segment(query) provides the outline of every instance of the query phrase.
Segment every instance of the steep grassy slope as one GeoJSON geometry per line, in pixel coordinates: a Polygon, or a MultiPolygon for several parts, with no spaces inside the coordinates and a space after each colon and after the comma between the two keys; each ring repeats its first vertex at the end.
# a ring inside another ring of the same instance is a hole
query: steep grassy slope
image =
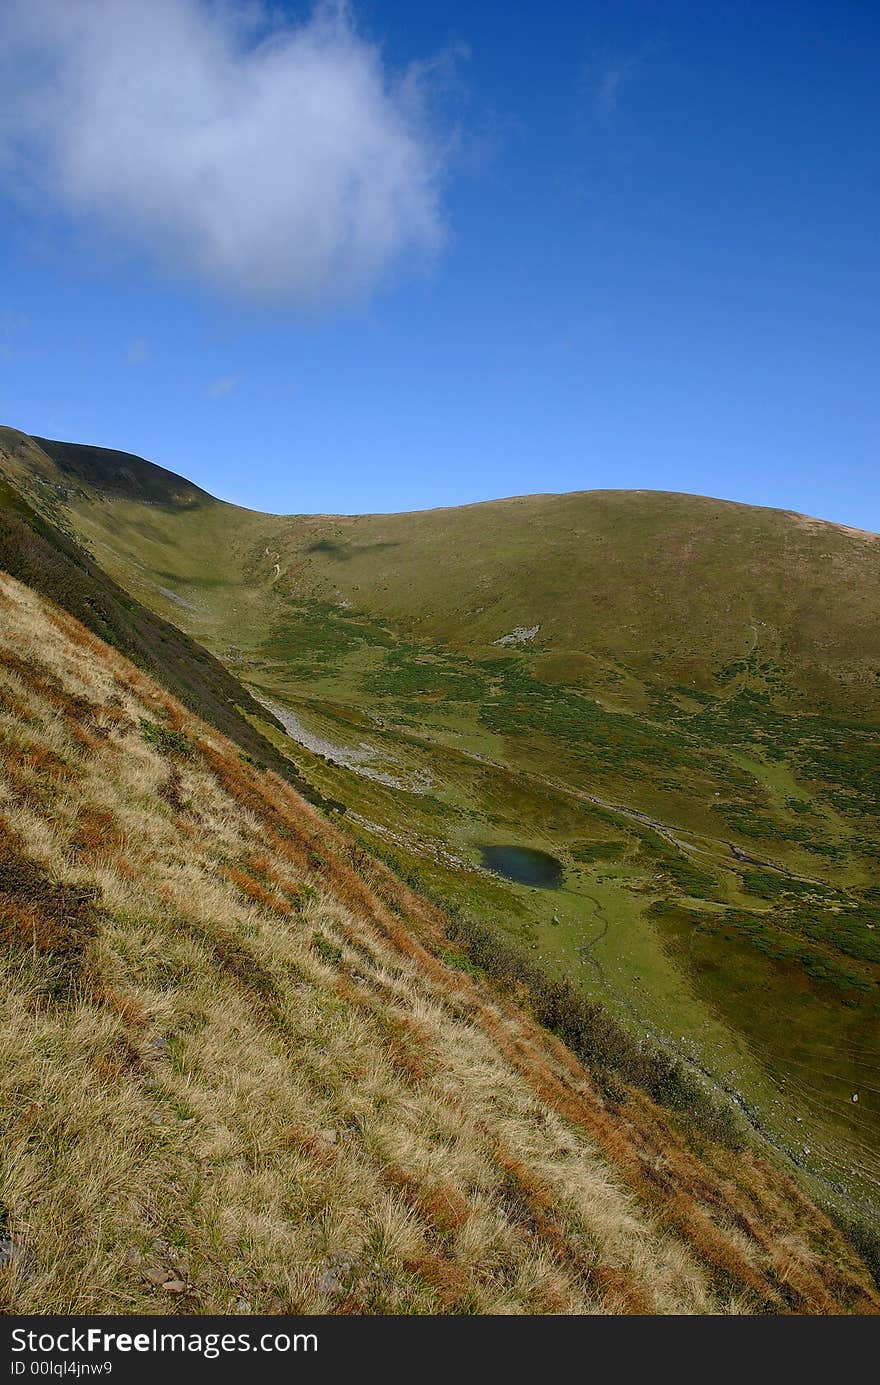
{"type": "MultiPolygon", "coordinates": [[[[215,657],[175,626],[136,601],[93,562],[73,537],[42,517],[4,477],[0,475],[0,567],[62,605],[96,633],[156,677],[191,708],[234,739],[247,751],[287,776],[297,778],[293,766],[254,727],[246,717],[261,712],[248,692],[215,657]]],[[[301,788],[309,794],[309,786],[298,779],[301,788]]]]}
{"type": "Polygon", "coordinates": [[[500,947],[513,946],[550,980],[570,979],[584,996],[599,997],[633,1035],[648,1034],[679,1062],[710,1075],[718,1092],[781,1152],[803,1185],[847,1218],[880,1225],[880,797],[880,541],[795,515],[686,496],[622,493],[538,496],[413,516],[262,516],[228,506],[133,457],[6,434],[0,435],[6,474],[41,514],[88,546],[97,564],[139,601],[202,642],[262,701],[246,709],[252,727],[324,794],[345,804],[351,831],[471,930],[488,929],[500,947]],[[544,849],[563,864],[563,888],[537,891],[485,870],[482,848],[507,844],[544,849]]]}
{"type": "Polygon", "coordinates": [[[73,619],[5,575],[0,577],[0,1123],[0,1227],[7,1261],[0,1270],[0,1310],[16,1312],[280,1311],[392,1312],[877,1311],[866,1273],[840,1236],[779,1170],[747,1146],[733,1152],[703,1134],[699,1160],[661,1109],[623,1078],[623,1041],[594,1014],[591,1071],[485,980],[435,912],[276,777],[256,770],[239,751],[73,619]]]}

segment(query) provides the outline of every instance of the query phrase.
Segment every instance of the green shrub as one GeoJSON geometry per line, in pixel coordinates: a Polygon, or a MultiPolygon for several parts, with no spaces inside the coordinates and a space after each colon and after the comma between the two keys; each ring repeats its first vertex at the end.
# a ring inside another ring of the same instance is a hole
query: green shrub
{"type": "Polygon", "coordinates": [[[447,964],[475,978],[481,977],[483,972],[465,953],[441,948],[437,953],[438,957],[447,964]]]}
{"type": "Polygon", "coordinates": [[[165,754],[178,756],[191,759],[196,755],[196,748],[191,738],[181,731],[170,728],[158,723],[152,722],[145,718],[140,718],[140,728],[144,739],[165,754]]]}
{"type": "Polygon", "coordinates": [[[330,965],[338,966],[343,960],[342,950],[320,932],[316,931],[312,934],[311,945],[321,958],[330,965]]]}

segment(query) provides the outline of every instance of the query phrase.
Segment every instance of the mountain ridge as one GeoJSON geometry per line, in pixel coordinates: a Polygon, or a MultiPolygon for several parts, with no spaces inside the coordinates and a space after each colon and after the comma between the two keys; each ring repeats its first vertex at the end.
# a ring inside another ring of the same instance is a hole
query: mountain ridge
{"type": "MultiPolygon", "coordinates": [[[[188,582],[203,587],[198,602],[207,617],[192,633],[216,649],[237,598],[247,603],[257,624],[275,621],[281,608],[273,596],[364,605],[373,614],[464,647],[487,649],[512,629],[541,626],[538,643],[552,649],[595,650],[617,663],[643,665],[647,647],[702,688],[717,688],[717,673],[738,658],[747,657],[760,626],[767,657],[781,665],[809,695],[877,709],[872,685],[880,669],[880,635],[874,615],[880,604],[880,551],[871,535],[789,512],[670,492],[592,491],[507,499],[466,506],[379,516],[274,516],[235,507],[213,497],[181,506],[144,503],[112,490],[112,521],[102,522],[100,485],[68,494],[63,474],[58,477],[63,522],[78,525],[78,535],[122,585],[142,584],[135,594],[178,624],[188,582]],[[224,580],[210,592],[201,578],[214,582],[218,559],[224,580]],[[435,574],[443,571],[443,603],[435,574]]],[[[32,503],[59,506],[31,454],[17,466],[32,503]]],[[[179,487],[179,477],[163,471],[163,486],[179,487]]]]}
{"type": "MultiPolygon", "coordinates": [[[[317,511],[305,513],[298,511],[264,511],[228,500],[204,489],[181,474],[134,453],[88,444],[77,444],[20,433],[21,438],[29,437],[60,465],[66,453],[72,458],[78,455],[86,462],[86,454],[105,457],[107,467],[113,458],[118,458],[120,466],[133,463],[153,474],[159,473],[170,482],[197,493],[201,498],[248,512],[280,519],[306,517],[316,519],[385,519],[394,516],[429,515],[518,502],[594,496],[638,496],[705,501],[711,504],[736,507],[748,511],[764,511],[793,520],[836,529],[853,536],[877,540],[880,534],[860,527],[787,508],[694,492],[638,487],[606,487],[569,490],[528,492],[497,496],[453,505],[441,505],[413,510],[347,512],[317,511]]],[[[0,426],[0,435],[20,432],[12,428],[0,426]]]]}
{"type": "Polygon", "coordinates": [[[179,508],[102,494],[81,477],[75,485],[24,435],[0,434],[0,470],[131,599],[207,648],[254,702],[247,723],[316,794],[343,807],[353,835],[467,929],[488,929],[500,951],[514,945],[552,982],[564,981],[696,1074],[707,1074],[722,1104],[744,1107],[802,1185],[842,1216],[880,1224],[879,1105],[870,1074],[877,1061],[880,795],[880,552],[872,539],[789,513],[670,493],[590,492],[389,516],[268,516],[213,501],[179,508]],[[485,847],[549,852],[561,869],[561,890],[532,889],[484,868],[485,847]]]}

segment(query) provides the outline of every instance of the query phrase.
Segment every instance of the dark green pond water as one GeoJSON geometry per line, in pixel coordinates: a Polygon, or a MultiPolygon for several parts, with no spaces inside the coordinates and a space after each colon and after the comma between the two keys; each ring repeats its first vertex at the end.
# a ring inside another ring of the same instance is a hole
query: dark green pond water
{"type": "Polygon", "coordinates": [[[480,849],[484,866],[493,872],[516,883],[542,888],[555,889],[562,885],[563,869],[561,862],[550,854],[537,849],[510,845],[481,845],[480,849]]]}

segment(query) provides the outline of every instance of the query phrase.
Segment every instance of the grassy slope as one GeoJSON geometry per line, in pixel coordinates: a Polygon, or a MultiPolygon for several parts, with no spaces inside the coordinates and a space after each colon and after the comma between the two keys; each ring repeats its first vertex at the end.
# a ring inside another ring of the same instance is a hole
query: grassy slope
{"type": "MultiPolygon", "coordinates": [[[[178,628],[132,598],[86,554],[73,536],[37,513],[10,482],[0,474],[0,566],[68,610],[100,636],[155,676],[184,702],[220,730],[235,738],[243,749],[289,777],[296,778],[294,767],[257,731],[248,717],[260,711],[248,692],[217,659],[178,628]]],[[[297,778],[301,788],[309,794],[309,786],[297,778]]],[[[64,519],[53,506],[55,517],[64,519]]]]}
{"type": "Polygon", "coordinates": [[[345,802],[363,841],[443,902],[511,938],[551,975],[572,977],[639,1033],[647,1029],[690,1062],[707,1069],[797,1166],[808,1185],[853,1215],[876,1220],[880,1203],[877,992],[877,729],[880,647],[880,545],[874,539],[796,516],[685,496],[612,493],[535,497],[418,515],[278,518],[235,509],[150,473],[147,505],[137,461],[83,447],[55,452],[64,469],[20,435],[7,434],[7,468],[40,506],[76,528],[103,567],[143,603],[188,629],[249,683],[327,742],[324,758],[297,747],[257,714],[253,724],[330,796],[345,802]],[[479,872],[478,842],[518,841],[552,850],[567,865],[566,889],[554,895],[512,886],[479,872]],[[521,648],[492,644],[518,626],[541,629],[521,648]],[[366,743],[374,753],[364,775],[339,764],[366,743]],[[780,869],[737,859],[736,850],[780,869]]]}
{"type": "MultiPolygon", "coordinates": [[[[227,629],[226,593],[245,586],[333,601],[343,599],[428,637],[482,653],[517,626],[541,625],[536,645],[557,682],[563,669],[575,684],[607,663],[635,671],[637,681],[691,682],[717,692],[719,671],[759,651],[761,661],[778,661],[791,686],[786,689],[852,712],[855,705],[876,717],[880,638],[876,614],[880,582],[880,540],[792,514],[685,495],[616,491],[528,497],[444,510],[385,516],[265,516],[213,500],[192,484],[126,454],[45,441],[24,460],[25,476],[42,475],[45,490],[60,485],[87,526],[90,497],[112,501],[113,522],[95,515],[95,528],[120,554],[144,561],[144,581],[160,574],[185,586],[191,578],[204,589],[217,582],[217,602],[204,590],[201,617],[227,629]],[[223,572],[208,545],[222,534],[226,542],[223,572]],[[142,532],[144,503],[157,507],[155,523],[142,532]]],[[[0,446],[28,445],[24,436],[0,429],[0,446]]]]}
{"type": "Polygon", "coordinates": [[[0,1276],[0,1308],[11,1312],[192,1311],[540,1312],[878,1309],[865,1274],[840,1237],[779,1171],[748,1148],[731,1154],[705,1137],[697,1160],[654,1104],[625,1083],[603,1098],[589,1073],[457,955],[439,916],[276,777],[256,771],[237,750],[71,618],[4,575],[0,587],[0,911],[3,1008],[0,1018],[0,1228],[16,1249],[0,1276]]]}

